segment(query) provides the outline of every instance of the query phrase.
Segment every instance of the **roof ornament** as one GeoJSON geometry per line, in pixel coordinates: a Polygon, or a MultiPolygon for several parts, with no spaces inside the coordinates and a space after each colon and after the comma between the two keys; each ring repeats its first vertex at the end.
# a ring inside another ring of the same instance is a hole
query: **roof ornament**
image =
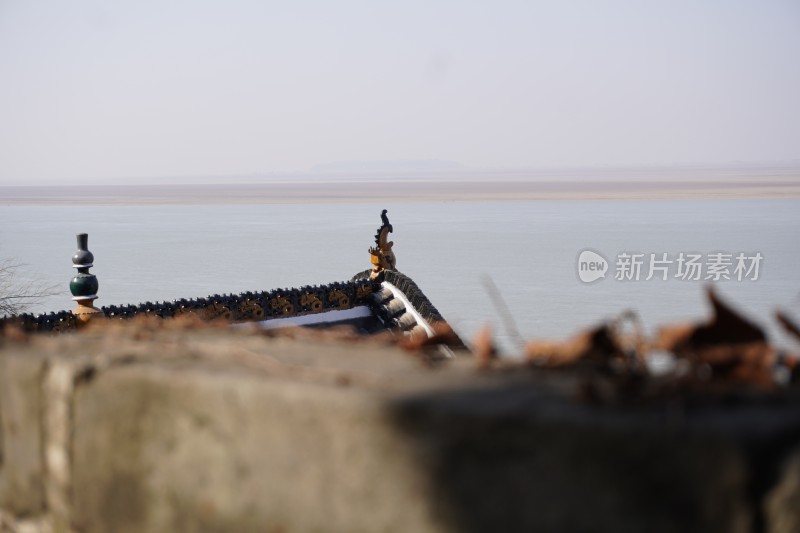
{"type": "Polygon", "coordinates": [[[393,228],[388,218],[386,208],[381,213],[382,224],[379,228],[375,236],[375,247],[370,247],[369,250],[371,262],[373,266],[370,276],[371,280],[380,281],[385,270],[396,271],[396,258],[392,250],[393,242],[388,240],[388,234],[393,232],[393,228]]]}
{"type": "Polygon", "coordinates": [[[94,274],[89,273],[89,268],[93,267],[94,256],[88,249],[88,233],[77,234],[78,251],[72,256],[73,267],[79,271],[70,283],[70,291],[78,305],[76,309],[72,311],[80,325],[87,323],[95,315],[103,316],[102,311],[93,306],[93,302],[97,297],[97,293],[99,286],[98,280],[94,274]]]}

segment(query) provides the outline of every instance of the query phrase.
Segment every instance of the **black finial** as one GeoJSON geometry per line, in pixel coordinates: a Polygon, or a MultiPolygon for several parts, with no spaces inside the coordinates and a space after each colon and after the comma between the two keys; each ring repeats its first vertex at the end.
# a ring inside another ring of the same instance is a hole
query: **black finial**
{"type": "Polygon", "coordinates": [[[78,270],[78,274],[74,277],[70,283],[70,289],[73,295],[73,300],[79,301],[84,300],[90,301],[97,298],[98,282],[96,277],[88,271],[93,265],[94,256],[88,249],[88,234],[77,234],[78,250],[72,257],[73,267],[78,270]]]}
{"type": "Polygon", "coordinates": [[[78,250],[72,257],[73,266],[78,271],[75,277],[70,281],[70,290],[73,296],[73,300],[77,302],[78,306],[72,313],[76,316],[79,325],[86,324],[94,315],[103,316],[103,312],[92,305],[93,300],[97,299],[97,293],[99,285],[96,276],[88,271],[93,267],[94,256],[88,249],[88,233],[77,234],[78,250]]]}
{"type": "Polygon", "coordinates": [[[391,224],[390,223],[387,215],[388,211],[385,209],[383,209],[381,215],[382,224],[388,227],[390,233],[393,233],[393,229],[391,224]]]}

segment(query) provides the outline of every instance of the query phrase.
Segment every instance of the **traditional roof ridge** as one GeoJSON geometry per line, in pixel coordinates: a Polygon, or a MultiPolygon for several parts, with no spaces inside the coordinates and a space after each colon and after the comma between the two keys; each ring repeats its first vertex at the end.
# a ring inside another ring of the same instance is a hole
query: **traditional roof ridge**
{"type": "MultiPolygon", "coordinates": [[[[237,294],[210,295],[206,297],[157,302],[147,302],[136,304],[110,305],[99,308],[108,319],[129,319],[138,316],[152,316],[163,318],[191,315],[207,320],[221,318],[235,322],[260,321],[276,318],[286,318],[326,312],[330,310],[342,310],[371,304],[370,295],[380,288],[380,284],[368,279],[359,279],[322,285],[306,286],[254,292],[250,291],[237,294]]],[[[36,315],[24,314],[0,320],[0,324],[12,323],[27,331],[58,332],[76,329],[77,325],[74,315],[70,310],[36,315]]]]}
{"type": "MultiPolygon", "coordinates": [[[[389,271],[387,270],[382,272],[383,276],[379,281],[387,281],[400,290],[423,318],[430,323],[444,322],[445,320],[439,311],[430,301],[415,282],[408,276],[398,271],[389,271]]],[[[372,270],[366,270],[355,275],[351,280],[354,281],[369,279],[372,270]]]]}
{"type": "MultiPolygon", "coordinates": [[[[440,323],[448,323],[419,287],[409,276],[396,270],[383,270],[375,280],[379,282],[387,282],[400,291],[413,308],[415,312],[431,326],[440,323]]],[[[382,291],[376,291],[372,297],[376,305],[385,308],[378,314],[387,321],[391,320],[394,326],[404,330],[410,330],[404,324],[404,314],[400,309],[392,310],[388,303],[391,297],[381,298],[382,291]]],[[[352,281],[371,279],[375,270],[366,270],[353,276],[352,281]]],[[[460,348],[466,349],[466,344],[459,338],[460,348]]],[[[409,325],[413,328],[416,323],[409,321],[409,325]]]]}
{"type": "MultiPolygon", "coordinates": [[[[436,337],[444,328],[436,325],[447,322],[411,278],[397,271],[393,243],[387,239],[393,228],[384,209],[381,214],[382,224],[375,235],[375,246],[368,249],[373,269],[355,275],[351,280],[320,285],[233,294],[214,294],[206,297],[105,306],[98,308],[94,306],[99,284],[96,277],[88,271],[94,262],[94,256],[88,249],[88,234],[78,234],[78,250],[72,260],[79,273],[70,282],[70,289],[79,306],[76,310],[36,315],[26,314],[0,319],[0,329],[7,324],[13,324],[29,332],[56,332],[76,330],[97,316],[112,320],[128,319],[140,316],[164,318],[191,316],[205,320],[222,319],[232,322],[254,322],[265,323],[275,319],[288,319],[288,323],[310,322],[306,319],[294,320],[307,315],[323,315],[330,311],[348,311],[357,307],[370,308],[366,316],[363,308],[351,313],[330,313],[330,324],[347,320],[357,324],[360,331],[371,334],[377,327],[402,332],[412,338],[436,337]]],[[[310,321],[319,324],[328,322],[324,319],[310,321]]]]}

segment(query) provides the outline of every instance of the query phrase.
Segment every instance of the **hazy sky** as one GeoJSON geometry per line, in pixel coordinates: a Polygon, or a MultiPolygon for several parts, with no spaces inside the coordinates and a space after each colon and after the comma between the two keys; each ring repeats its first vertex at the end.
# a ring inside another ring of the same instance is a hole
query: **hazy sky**
{"type": "Polygon", "coordinates": [[[306,170],[316,165],[346,160],[452,160],[471,168],[501,168],[800,160],[800,4],[799,0],[535,1],[272,2],[268,1],[176,1],[0,0],[0,184],[55,183],[159,176],[227,175],[306,170]]]}

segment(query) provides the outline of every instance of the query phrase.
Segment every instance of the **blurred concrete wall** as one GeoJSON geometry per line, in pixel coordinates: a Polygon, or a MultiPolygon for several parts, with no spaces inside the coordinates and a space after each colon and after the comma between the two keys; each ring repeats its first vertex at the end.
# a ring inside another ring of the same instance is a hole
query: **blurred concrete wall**
{"type": "Polygon", "coordinates": [[[276,339],[217,331],[148,331],[118,328],[112,331],[5,342],[0,351],[0,531],[35,532],[324,532],[586,531],[800,532],[800,403],[797,394],[739,399],[715,398],[696,404],[676,400],[629,406],[586,405],[575,400],[577,377],[514,371],[476,372],[467,358],[430,370],[412,355],[378,344],[276,339]]]}

